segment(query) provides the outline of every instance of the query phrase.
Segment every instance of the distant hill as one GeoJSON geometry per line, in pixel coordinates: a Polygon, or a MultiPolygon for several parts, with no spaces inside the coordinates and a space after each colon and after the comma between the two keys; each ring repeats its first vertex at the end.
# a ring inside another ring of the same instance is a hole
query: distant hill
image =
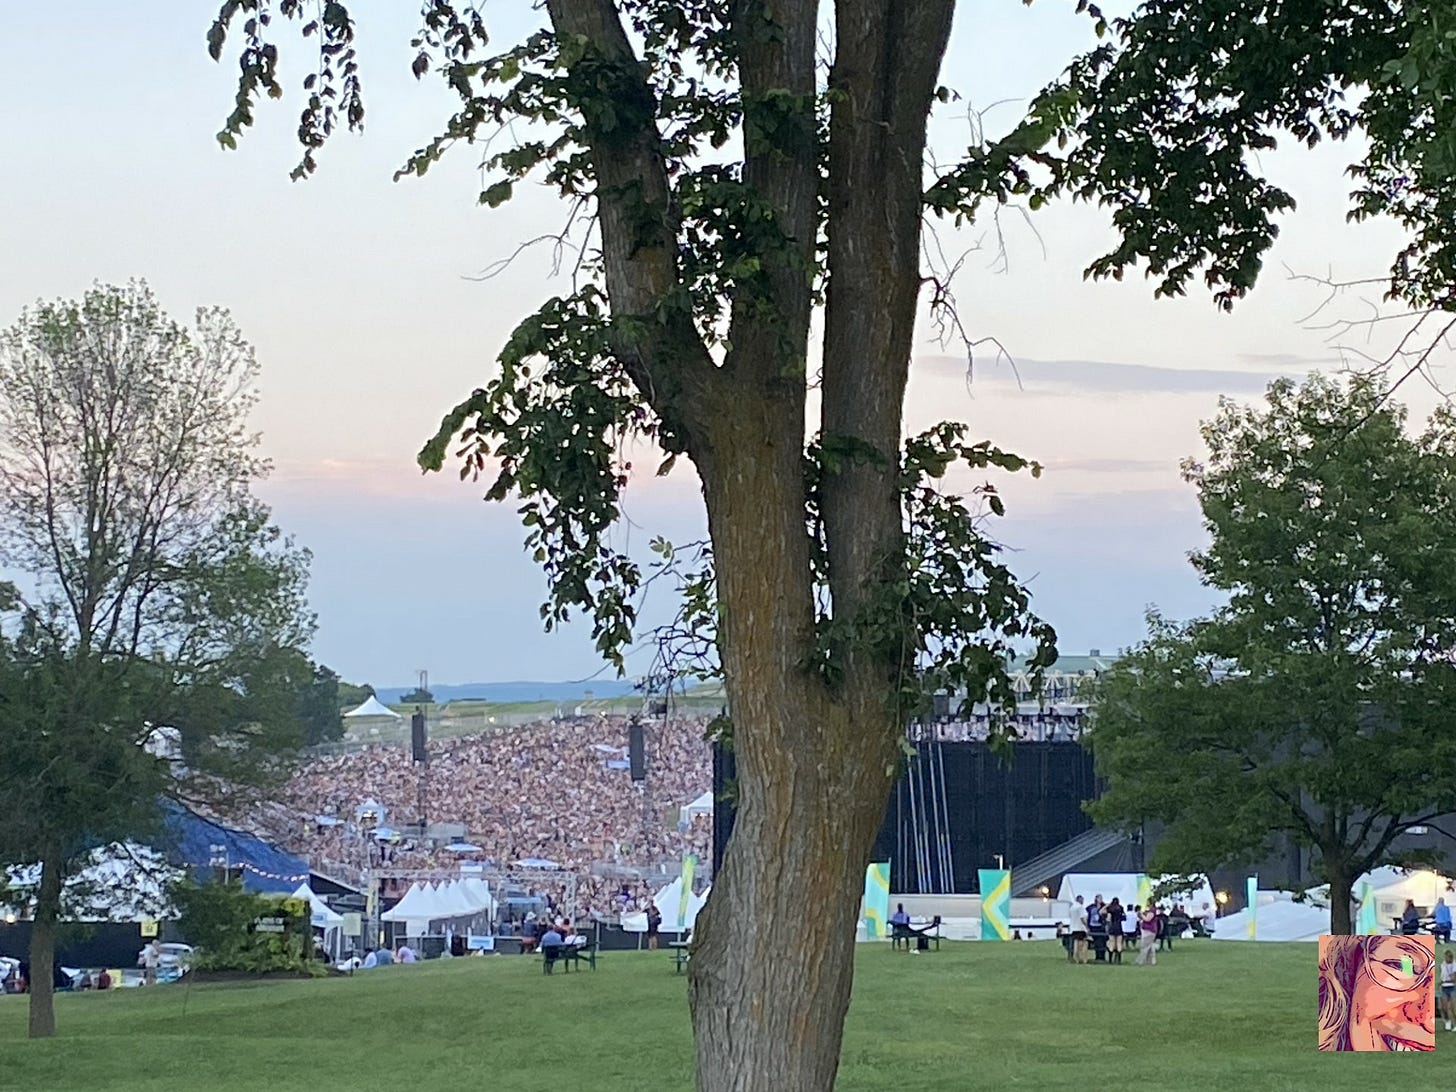
{"type": "MultiPolygon", "coordinates": [[[[607,699],[628,696],[634,693],[635,684],[632,680],[604,679],[587,682],[543,682],[523,681],[450,685],[432,684],[429,688],[437,703],[474,699],[494,702],[513,703],[542,701],[563,702],[580,702],[589,691],[595,699],[607,699]]],[[[389,704],[398,702],[403,695],[414,690],[414,686],[377,688],[376,693],[380,701],[389,704]]]]}

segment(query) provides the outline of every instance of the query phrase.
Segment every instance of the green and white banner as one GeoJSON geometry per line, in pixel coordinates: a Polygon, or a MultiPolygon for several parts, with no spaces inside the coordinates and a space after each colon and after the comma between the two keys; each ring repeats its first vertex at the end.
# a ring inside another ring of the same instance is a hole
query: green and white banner
{"type": "Polygon", "coordinates": [[[863,907],[865,934],[868,939],[888,937],[890,862],[870,863],[867,869],[863,907]]]}
{"type": "Polygon", "coordinates": [[[1010,923],[1010,902],[1011,874],[1009,870],[978,869],[981,898],[981,940],[1009,940],[1011,936],[1010,923]]]}
{"type": "Polygon", "coordinates": [[[696,856],[690,853],[684,856],[682,865],[680,894],[678,912],[677,930],[680,934],[685,929],[689,903],[692,899],[693,887],[693,880],[697,861],[696,856]]]}
{"type": "Polygon", "coordinates": [[[1258,876],[1249,876],[1246,882],[1246,895],[1248,916],[1247,923],[1247,940],[1257,940],[1258,876]]]}
{"type": "Polygon", "coordinates": [[[1356,933],[1362,935],[1373,935],[1381,932],[1378,920],[1376,899],[1371,883],[1367,880],[1362,883],[1358,897],[1359,905],[1356,926],[1356,933]]]}
{"type": "Polygon", "coordinates": [[[1148,875],[1139,873],[1137,877],[1137,886],[1136,893],[1137,905],[1145,909],[1153,902],[1151,882],[1148,875]]]}

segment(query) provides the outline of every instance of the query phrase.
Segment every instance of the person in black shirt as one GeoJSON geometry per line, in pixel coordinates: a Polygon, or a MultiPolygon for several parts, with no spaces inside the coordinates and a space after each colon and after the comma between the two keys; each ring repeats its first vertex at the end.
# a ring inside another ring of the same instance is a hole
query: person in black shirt
{"type": "Polygon", "coordinates": [[[1107,927],[1107,942],[1108,962],[1115,963],[1122,963],[1124,921],[1127,915],[1118,897],[1114,897],[1104,910],[1104,916],[1107,927]]]}
{"type": "Polygon", "coordinates": [[[649,903],[646,912],[646,928],[647,942],[649,950],[657,950],[659,930],[662,918],[660,911],[653,903],[649,903]]]}

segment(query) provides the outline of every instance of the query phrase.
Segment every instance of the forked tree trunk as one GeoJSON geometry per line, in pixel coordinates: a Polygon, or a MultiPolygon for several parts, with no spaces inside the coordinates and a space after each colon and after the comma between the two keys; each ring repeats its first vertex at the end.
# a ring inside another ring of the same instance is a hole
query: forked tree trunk
{"type": "Polygon", "coordinates": [[[30,943],[29,1022],[28,1033],[30,1038],[54,1037],[56,1029],[54,1009],[54,964],[56,933],[62,884],[62,870],[59,852],[46,852],[43,856],[41,877],[30,943]]]}

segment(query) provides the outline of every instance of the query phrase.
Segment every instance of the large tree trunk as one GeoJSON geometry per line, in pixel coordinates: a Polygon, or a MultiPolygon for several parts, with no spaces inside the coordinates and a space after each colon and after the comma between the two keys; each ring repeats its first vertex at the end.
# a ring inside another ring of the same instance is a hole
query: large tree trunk
{"type": "Polygon", "coordinates": [[[1331,914],[1331,935],[1351,935],[1355,932],[1351,918],[1351,902],[1354,877],[1348,868],[1340,867],[1333,867],[1328,870],[1331,914]]]}
{"type": "Polygon", "coordinates": [[[29,950],[30,971],[29,996],[29,1038],[54,1037],[56,1028],[54,1010],[54,966],[56,933],[63,877],[59,852],[49,851],[43,855],[41,877],[29,950]]]}
{"type": "Polygon", "coordinates": [[[800,472],[801,453],[774,421],[796,411],[793,397],[744,398],[715,425],[711,456],[701,458],[722,608],[722,640],[740,795],[733,839],[707,908],[698,920],[689,991],[697,1049],[697,1087],[703,1092],[820,1092],[833,1088],[852,979],[856,919],[868,850],[883,815],[895,756],[894,724],[883,706],[872,728],[858,722],[802,660],[812,640],[813,618],[800,472]]]}

